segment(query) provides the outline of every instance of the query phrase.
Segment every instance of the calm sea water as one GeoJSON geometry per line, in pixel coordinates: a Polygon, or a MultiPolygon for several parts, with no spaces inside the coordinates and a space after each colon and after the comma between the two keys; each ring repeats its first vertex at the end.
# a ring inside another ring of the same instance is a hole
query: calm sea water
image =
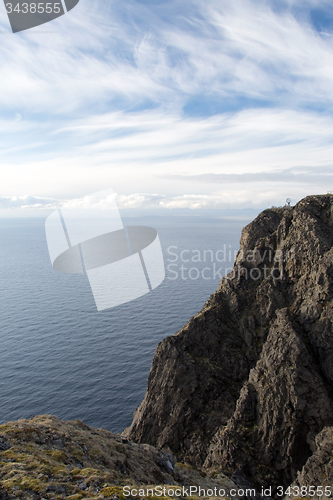
{"type": "Polygon", "coordinates": [[[165,258],[167,278],[157,289],[143,297],[110,310],[97,312],[87,278],[83,275],[66,275],[55,272],[50,265],[44,230],[44,219],[31,218],[21,219],[0,219],[0,332],[1,338],[0,361],[0,422],[32,417],[39,414],[53,414],[63,419],[80,419],[90,425],[118,432],[131,424],[133,412],[144,397],[147,378],[156,346],[164,338],[177,332],[198,311],[218,286],[219,280],[217,270],[232,266],[228,254],[238,249],[241,229],[251,218],[240,220],[194,217],[136,217],[122,220],[129,225],[148,225],[158,230],[165,258]],[[183,249],[189,251],[182,254],[184,260],[193,258],[195,262],[183,262],[180,253],[183,249]],[[207,251],[205,263],[203,250],[212,250],[214,262],[210,262],[212,253],[207,251]],[[203,279],[201,272],[204,267],[208,268],[204,275],[207,279],[203,279]],[[214,280],[214,263],[216,275],[214,280]]]}

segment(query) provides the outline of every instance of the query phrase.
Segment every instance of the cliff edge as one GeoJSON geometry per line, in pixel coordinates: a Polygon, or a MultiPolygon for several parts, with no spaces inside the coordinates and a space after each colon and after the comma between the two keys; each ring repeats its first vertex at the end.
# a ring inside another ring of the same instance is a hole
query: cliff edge
{"type": "Polygon", "coordinates": [[[333,309],[333,195],[307,196],[294,207],[274,208],[263,211],[255,220],[243,229],[240,244],[233,271],[222,280],[219,287],[196,316],[176,334],[165,339],[157,347],[149,376],[145,398],[134,414],[133,422],[127,434],[132,440],[163,448],[176,455],[178,459],[209,470],[218,470],[229,475],[240,469],[255,485],[286,486],[314,475],[333,481],[333,472],[323,472],[323,439],[327,449],[333,418],[333,338],[332,331],[333,309]]]}

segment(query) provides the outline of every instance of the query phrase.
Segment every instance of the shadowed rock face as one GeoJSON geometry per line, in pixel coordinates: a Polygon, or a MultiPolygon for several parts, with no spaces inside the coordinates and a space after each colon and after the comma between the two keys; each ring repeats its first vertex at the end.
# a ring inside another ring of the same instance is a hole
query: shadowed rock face
{"type": "MultiPolygon", "coordinates": [[[[318,486],[329,484],[332,492],[333,462],[333,428],[329,427],[326,427],[317,435],[315,440],[316,448],[315,452],[310,457],[295,481],[291,486],[306,487],[308,488],[313,485],[318,486]]],[[[313,497],[316,499],[321,498],[320,491],[313,497]]],[[[331,497],[331,494],[326,494],[326,497],[331,497]]]]}
{"type": "Polygon", "coordinates": [[[250,371],[249,377],[242,389],[233,415],[226,426],[217,432],[212,441],[205,464],[206,467],[219,464],[231,474],[236,467],[241,468],[246,475],[262,485],[282,484],[286,486],[291,483],[297,472],[305,463],[314,450],[314,437],[328,423],[332,423],[332,405],[331,392],[320,372],[320,368],[313,358],[300,329],[293,325],[287,308],[277,311],[277,318],[271,328],[256,367],[250,371]]]}
{"type": "Polygon", "coordinates": [[[290,484],[316,449],[315,437],[324,427],[333,425],[333,336],[332,332],[333,266],[333,195],[307,197],[291,208],[265,210],[251,223],[243,229],[240,245],[233,272],[221,281],[218,291],[212,295],[201,311],[178,333],[162,341],[157,347],[148,381],[148,386],[145,398],[134,414],[134,419],[128,433],[132,439],[168,449],[180,459],[208,468],[213,467],[230,474],[238,467],[256,484],[265,485],[290,484]]]}

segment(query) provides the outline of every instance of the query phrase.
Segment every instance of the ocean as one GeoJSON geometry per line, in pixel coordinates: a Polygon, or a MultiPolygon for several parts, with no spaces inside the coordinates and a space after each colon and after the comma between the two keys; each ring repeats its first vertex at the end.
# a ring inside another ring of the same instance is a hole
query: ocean
{"type": "Polygon", "coordinates": [[[177,332],[203,305],[218,286],[220,279],[232,265],[234,256],[238,249],[241,230],[254,216],[227,218],[192,216],[148,216],[123,218],[124,224],[152,226],[158,231],[165,259],[166,279],[158,288],[139,299],[98,313],[86,275],[63,275],[54,271],[50,263],[46,242],[43,218],[0,218],[0,288],[1,292],[0,311],[1,316],[0,385],[0,423],[49,413],[65,420],[79,419],[92,426],[119,433],[131,424],[133,412],[144,397],[147,379],[156,346],[164,338],[177,332]]]}

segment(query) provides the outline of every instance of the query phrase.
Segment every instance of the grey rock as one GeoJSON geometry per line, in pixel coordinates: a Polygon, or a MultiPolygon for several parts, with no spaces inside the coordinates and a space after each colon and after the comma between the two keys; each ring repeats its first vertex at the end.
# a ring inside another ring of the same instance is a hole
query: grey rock
{"type": "Polygon", "coordinates": [[[12,446],[9,441],[5,436],[0,435],[0,451],[5,451],[11,448],[12,446]]]}
{"type": "Polygon", "coordinates": [[[0,486],[0,500],[9,500],[9,496],[6,490],[0,486]]]}
{"type": "Polygon", "coordinates": [[[161,450],[159,454],[155,459],[156,462],[162,470],[162,471],[167,473],[169,474],[173,474],[174,467],[176,462],[175,457],[171,454],[165,451],[166,450],[161,450]]]}
{"type": "Polygon", "coordinates": [[[333,406],[329,390],[304,341],[301,329],[296,330],[292,324],[290,314],[286,308],[278,311],[276,320],[272,326],[260,357],[255,368],[251,370],[248,381],[243,386],[233,415],[226,426],[217,432],[212,441],[205,464],[206,468],[216,464],[230,474],[236,467],[242,470],[253,481],[266,487],[279,484],[288,486],[311,455],[315,447],[314,436],[329,422],[333,423],[333,406]]]}
{"type": "Polygon", "coordinates": [[[165,463],[165,466],[167,470],[167,472],[171,474],[173,471],[173,467],[170,461],[168,459],[165,463]]]}
{"type": "Polygon", "coordinates": [[[44,437],[40,436],[36,436],[34,439],[35,443],[40,445],[45,444],[46,440],[44,437]]]}
{"type": "Polygon", "coordinates": [[[57,486],[55,491],[57,491],[55,492],[61,494],[66,492],[66,489],[62,486],[57,486]]]}
{"type": "Polygon", "coordinates": [[[315,487],[315,494],[310,496],[316,500],[322,497],[320,490],[316,491],[318,486],[324,486],[323,490],[324,498],[332,498],[333,488],[332,484],[333,470],[333,427],[326,427],[315,437],[315,451],[308,459],[301,471],[298,472],[296,480],[291,484],[291,488],[297,487],[299,488],[304,487],[309,488],[310,486],[315,487]],[[329,485],[327,493],[325,496],[325,485],[329,485]]]}
{"type": "Polygon", "coordinates": [[[232,476],[231,479],[239,489],[243,489],[246,493],[246,499],[259,500],[271,500],[270,497],[263,496],[259,494],[258,489],[257,491],[251,482],[250,482],[243,472],[238,469],[236,469],[236,470],[232,476]]]}
{"type": "Polygon", "coordinates": [[[75,465],[76,468],[82,469],[84,467],[84,463],[78,459],[74,456],[72,457],[71,458],[71,459],[75,465]]]}
{"type": "Polygon", "coordinates": [[[53,447],[58,448],[63,448],[64,446],[64,444],[62,440],[60,439],[56,439],[58,440],[54,440],[52,444],[53,447]]]}

